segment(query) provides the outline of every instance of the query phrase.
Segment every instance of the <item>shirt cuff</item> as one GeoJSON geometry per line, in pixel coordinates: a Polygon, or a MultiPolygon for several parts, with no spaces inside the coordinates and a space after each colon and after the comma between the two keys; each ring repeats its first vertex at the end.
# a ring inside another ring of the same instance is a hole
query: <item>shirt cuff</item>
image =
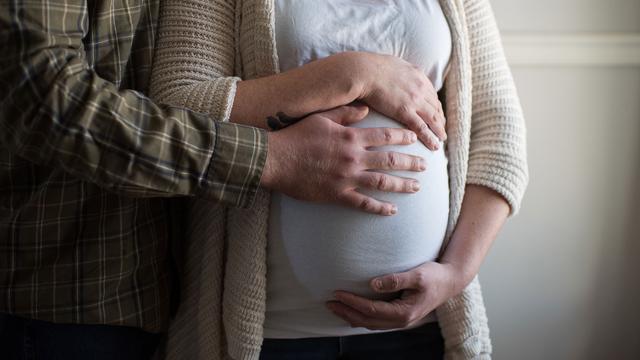
{"type": "Polygon", "coordinates": [[[258,190],[262,173],[267,158],[267,133],[263,129],[226,122],[215,122],[216,137],[212,156],[201,187],[203,192],[199,195],[204,198],[243,208],[250,207],[253,203],[258,190]]]}

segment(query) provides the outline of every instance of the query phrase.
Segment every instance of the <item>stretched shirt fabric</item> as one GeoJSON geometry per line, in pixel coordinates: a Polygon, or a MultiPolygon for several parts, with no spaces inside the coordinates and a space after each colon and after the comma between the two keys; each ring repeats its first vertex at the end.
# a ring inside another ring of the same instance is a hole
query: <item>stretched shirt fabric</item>
{"type": "MultiPolygon", "coordinates": [[[[486,186],[502,195],[511,206],[511,214],[517,213],[528,179],[524,120],[511,74],[503,53],[498,30],[488,0],[439,0],[451,32],[453,47],[449,70],[444,85],[448,140],[445,144],[449,168],[450,208],[444,247],[448,241],[458,221],[466,184],[486,186]]],[[[253,207],[245,210],[226,208],[195,200],[188,213],[189,229],[186,242],[184,271],[181,277],[181,305],[169,331],[166,356],[172,359],[258,359],[262,342],[266,305],[266,250],[270,199],[267,191],[259,190],[253,207]],[[219,220],[222,213],[228,221],[219,220]]],[[[203,101],[206,85],[236,75],[249,79],[277,73],[279,69],[275,40],[274,0],[164,0],[151,86],[153,96],[173,104],[183,104],[192,97],[193,110],[206,110],[211,103],[203,101]]],[[[435,309],[444,339],[447,359],[489,359],[491,352],[488,324],[479,283],[477,277],[459,294],[435,309]]]]}
{"type": "MultiPolygon", "coordinates": [[[[369,298],[381,297],[370,289],[368,281],[376,276],[408,270],[438,257],[446,231],[449,209],[449,196],[447,162],[443,146],[433,152],[419,142],[409,145],[378,148],[421,156],[427,163],[427,172],[395,171],[395,175],[417,179],[421,184],[420,192],[413,194],[389,193],[360,189],[375,198],[397,204],[398,213],[390,217],[368,214],[358,210],[329,204],[316,204],[297,200],[277,192],[271,194],[267,255],[267,301],[264,338],[296,338],[355,335],[390,330],[370,330],[362,327],[354,328],[326,308],[325,304],[337,289],[350,291],[369,298]]],[[[429,77],[436,91],[441,89],[452,46],[448,25],[437,0],[275,0],[276,44],[280,70],[284,71],[301,66],[311,61],[346,51],[364,51],[398,56],[417,66],[429,77]]],[[[403,127],[400,123],[371,109],[368,115],[354,127],[403,127]]],[[[437,320],[433,311],[414,326],[437,320]]]]}
{"type": "Polygon", "coordinates": [[[208,107],[200,114],[156,104],[144,96],[149,86],[160,0],[132,0],[124,2],[105,0],[8,0],[0,2],[0,191],[0,311],[37,319],[65,323],[112,324],[139,327],[152,332],[166,330],[168,322],[169,285],[167,251],[169,234],[166,197],[179,195],[196,196],[231,205],[248,206],[253,202],[266,156],[266,138],[261,130],[218,121],[228,117],[237,78],[229,77],[197,89],[207,98],[208,107]]]}

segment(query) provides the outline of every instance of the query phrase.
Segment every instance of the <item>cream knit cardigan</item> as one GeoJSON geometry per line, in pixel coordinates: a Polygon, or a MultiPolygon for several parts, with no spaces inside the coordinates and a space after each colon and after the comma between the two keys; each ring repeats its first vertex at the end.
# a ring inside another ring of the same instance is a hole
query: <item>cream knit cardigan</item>
{"type": "MultiPolygon", "coordinates": [[[[269,193],[261,189],[251,209],[230,209],[200,200],[192,201],[188,214],[188,233],[184,243],[186,259],[181,277],[181,306],[169,329],[166,357],[172,359],[258,359],[262,340],[262,326],[265,315],[266,281],[266,257],[269,193]]],[[[466,184],[484,185],[500,193],[510,203],[512,214],[516,213],[528,180],[525,139],[525,125],[515,87],[503,53],[499,35],[488,0],[440,0],[452,33],[453,48],[450,70],[444,84],[448,140],[446,147],[449,163],[450,191],[450,213],[445,245],[454,229],[460,212],[466,184]]],[[[273,0],[163,0],[152,80],[152,96],[161,102],[210,114],[213,119],[228,121],[239,77],[249,79],[278,73],[278,62],[275,44],[273,0]]],[[[448,359],[490,359],[491,349],[487,319],[477,276],[464,291],[438,308],[437,312],[448,359]]]]}

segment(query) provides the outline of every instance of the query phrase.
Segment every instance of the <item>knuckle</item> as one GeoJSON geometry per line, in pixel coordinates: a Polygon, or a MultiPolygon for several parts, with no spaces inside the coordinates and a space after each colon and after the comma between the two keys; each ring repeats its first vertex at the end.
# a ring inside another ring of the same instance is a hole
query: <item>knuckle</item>
{"type": "Polygon", "coordinates": [[[440,117],[438,113],[437,112],[433,112],[431,116],[431,119],[432,123],[439,125],[440,125],[440,117]]]}
{"type": "Polygon", "coordinates": [[[361,200],[358,206],[360,209],[366,211],[371,209],[373,205],[372,204],[371,200],[369,198],[365,198],[361,200]]]}
{"type": "Polygon", "coordinates": [[[427,133],[427,132],[429,129],[428,125],[424,122],[420,122],[418,126],[419,132],[423,134],[427,133]]]}
{"type": "Polygon", "coordinates": [[[386,143],[390,143],[392,141],[393,137],[392,131],[389,129],[384,129],[383,132],[383,136],[386,143]]]}
{"type": "Polygon", "coordinates": [[[427,276],[425,272],[421,270],[420,270],[415,273],[415,280],[417,284],[421,287],[424,287],[426,282],[427,276]]]}
{"type": "Polygon", "coordinates": [[[376,188],[379,190],[383,190],[387,188],[389,183],[388,178],[385,176],[380,175],[382,176],[377,176],[376,183],[376,188]]]}
{"type": "Polygon", "coordinates": [[[414,181],[412,180],[406,180],[404,181],[404,185],[403,187],[405,192],[412,192],[414,188],[414,181]]]}
{"type": "Polygon", "coordinates": [[[403,134],[403,139],[402,139],[404,143],[409,143],[413,141],[413,132],[409,131],[404,131],[403,134]]]}
{"type": "Polygon", "coordinates": [[[398,112],[400,116],[406,116],[412,113],[412,107],[405,103],[405,104],[400,105],[399,109],[398,107],[398,112]]]}
{"type": "Polygon", "coordinates": [[[399,162],[398,155],[392,152],[388,152],[390,153],[387,153],[387,163],[389,167],[393,168],[397,167],[399,162]]]}
{"type": "Polygon", "coordinates": [[[335,174],[336,179],[341,180],[345,180],[351,177],[351,171],[347,168],[342,168],[344,169],[339,169],[335,174]]]}
{"type": "Polygon", "coordinates": [[[350,165],[354,165],[358,163],[358,158],[351,152],[347,152],[342,155],[342,161],[347,164],[350,165]]]}
{"type": "Polygon", "coordinates": [[[411,163],[412,169],[421,169],[422,167],[422,161],[420,157],[414,156],[412,159],[412,165],[411,163]]]}
{"type": "Polygon", "coordinates": [[[367,176],[364,181],[366,186],[369,188],[374,188],[377,186],[378,180],[375,176],[367,176]]]}
{"type": "Polygon", "coordinates": [[[399,288],[400,284],[400,280],[398,275],[396,274],[392,274],[389,279],[389,285],[392,290],[396,290],[399,288]]]}
{"type": "Polygon", "coordinates": [[[342,136],[343,140],[347,141],[348,142],[354,142],[356,139],[356,132],[354,129],[350,128],[346,128],[343,130],[343,134],[342,136]]]}
{"type": "Polygon", "coordinates": [[[377,308],[375,306],[371,301],[367,306],[367,313],[370,315],[374,316],[378,314],[377,308]]]}

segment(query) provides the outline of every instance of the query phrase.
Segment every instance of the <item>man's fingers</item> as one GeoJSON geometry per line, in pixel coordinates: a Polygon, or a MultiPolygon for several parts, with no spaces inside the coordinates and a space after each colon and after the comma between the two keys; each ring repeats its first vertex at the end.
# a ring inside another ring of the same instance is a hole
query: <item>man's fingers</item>
{"type": "Polygon", "coordinates": [[[408,289],[419,289],[421,285],[416,272],[411,270],[406,272],[394,273],[375,278],[370,281],[370,287],[375,291],[379,293],[390,293],[408,289]]]}
{"type": "Polygon", "coordinates": [[[405,170],[417,172],[426,170],[426,161],[421,157],[412,155],[395,152],[377,151],[369,151],[365,156],[365,165],[368,170],[405,170]]]}
{"type": "Polygon", "coordinates": [[[341,200],[344,205],[361,210],[368,213],[390,216],[397,213],[397,208],[394,204],[383,202],[362,194],[354,190],[351,190],[344,193],[341,200]]]}
{"type": "Polygon", "coordinates": [[[335,122],[344,126],[348,126],[358,122],[365,118],[367,116],[369,109],[365,104],[359,103],[354,103],[352,104],[338,107],[328,111],[324,112],[323,115],[335,122]]]}
{"type": "Polygon", "coordinates": [[[376,190],[385,192],[408,193],[414,193],[420,191],[420,184],[416,179],[404,178],[377,172],[365,172],[357,179],[357,184],[359,188],[371,190],[376,190]]]}
{"type": "Polygon", "coordinates": [[[395,128],[362,128],[354,130],[364,147],[373,147],[391,145],[408,145],[414,143],[417,139],[416,134],[411,130],[395,128]]]}

